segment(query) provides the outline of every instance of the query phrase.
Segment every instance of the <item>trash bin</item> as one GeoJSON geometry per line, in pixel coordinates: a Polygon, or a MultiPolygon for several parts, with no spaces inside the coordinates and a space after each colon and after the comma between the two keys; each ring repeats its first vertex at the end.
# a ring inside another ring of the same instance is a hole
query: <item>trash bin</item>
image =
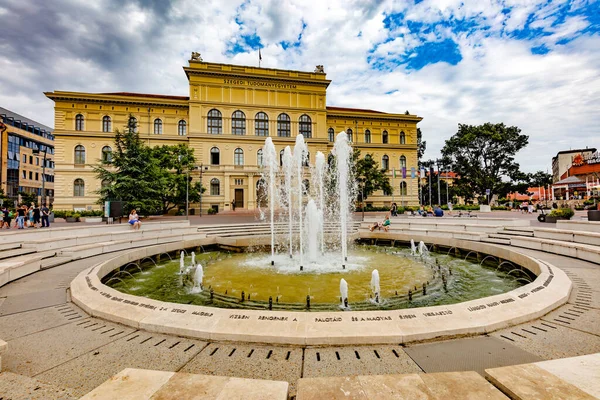
{"type": "Polygon", "coordinates": [[[50,223],[54,223],[54,213],[51,211],[49,214],[49,221],[50,223]]]}

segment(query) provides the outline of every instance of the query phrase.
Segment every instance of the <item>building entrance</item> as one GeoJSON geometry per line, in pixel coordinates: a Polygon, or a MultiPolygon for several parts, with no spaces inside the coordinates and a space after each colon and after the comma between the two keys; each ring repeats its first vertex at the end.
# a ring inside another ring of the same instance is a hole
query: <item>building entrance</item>
{"type": "Polygon", "coordinates": [[[236,208],[244,208],[244,190],[242,189],[235,189],[235,197],[234,197],[236,208]]]}

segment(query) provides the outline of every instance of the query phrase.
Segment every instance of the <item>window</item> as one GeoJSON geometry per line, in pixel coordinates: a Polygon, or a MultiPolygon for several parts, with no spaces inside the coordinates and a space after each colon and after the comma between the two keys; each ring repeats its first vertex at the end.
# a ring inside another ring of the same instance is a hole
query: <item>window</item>
{"type": "Polygon", "coordinates": [[[36,157],[36,165],[39,166],[40,165],[40,161],[39,157],[36,157]]]}
{"type": "Polygon", "coordinates": [[[104,116],[102,120],[102,132],[111,132],[112,126],[111,121],[111,117],[107,116],[104,116]]]}
{"type": "Polygon", "coordinates": [[[370,130],[366,129],[368,130],[365,130],[365,134],[364,135],[365,139],[365,143],[369,144],[370,142],[371,144],[371,134],[370,130]]]}
{"type": "Polygon", "coordinates": [[[85,159],[86,155],[85,154],[85,150],[84,146],[80,145],[77,145],[74,150],[74,163],[77,164],[82,165],[80,164],[85,164],[85,159]]]}
{"type": "Polygon", "coordinates": [[[382,133],[382,142],[383,144],[387,144],[388,142],[388,133],[385,129],[382,133]]]}
{"type": "Polygon", "coordinates": [[[303,135],[306,138],[311,138],[312,136],[312,127],[311,118],[307,115],[305,114],[300,117],[299,122],[299,133],[303,135]]]}
{"type": "Polygon", "coordinates": [[[352,129],[348,128],[347,131],[348,142],[351,143],[352,141],[352,137],[353,133],[352,129]]]}
{"type": "Polygon", "coordinates": [[[33,179],[33,175],[32,171],[29,171],[29,180],[32,180],[33,179]]]}
{"type": "Polygon", "coordinates": [[[406,144],[405,132],[401,131],[400,136],[400,144],[406,144]]]}
{"type": "Polygon", "coordinates": [[[382,158],[382,169],[386,171],[389,169],[389,157],[386,155],[385,154],[382,158]]]}
{"type": "Polygon", "coordinates": [[[159,135],[163,133],[163,124],[161,119],[157,118],[154,121],[154,134],[159,135]]]}
{"type": "Polygon", "coordinates": [[[25,179],[27,178],[26,171],[22,171],[22,178],[25,179]]]}
{"type": "Polygon", "coordinates": [[[330,142],[334,142],[335,138],[335,133],[333,128],[329,128],[328,131],[328,138],[330,142]]]}
{"type": "Polygon", "coordinates": [[[268,122],[268,118],[267,114],[263,112],[260,112],[256,114],[255,119],[255,134],[258,136],[269,136],[268,122]]]}
{"type": "Polygon", "coordinates": [[[178,135],[183,136],[187,135],[187,122],[184,120],[180,120],[178,123],[178,135]]]}
{"type": "Polygon", "coordinates": [[[220,152],[219,148],[215,147],[212,147],[210,153],[211,153],[210,158],[211,156],[211,165],[219,165],[220,163],[220,152]]]}
{"type": "Polygon", "coordinates": [[[22,158],[23,158],[22,162],[25,163],[27,163],[27,155],[25,154],[23,154],[22,158]]]}
{"type": "Polygon", "coordinates": [[[232,134],[235,135],[245,135],[246,133],[246,119],[245,115],[242,111],[238,110],[232,114],[232,134]]]}
{"type": "Polygon", "coordinates": [[[400,184],[400,195],[402,196],[406,196],[407,194],[407,185],[406,181],[402,181],[400,184]]]}
{"type": "Polygon", "coordinates": [[[405,156],[401,156],[400,159],[400,168],[406,168],[406,158],[405,156]]]}
{"type": "Polygon", "coordinates": [[[82,114],[77,114],[75,118],[75,130],[79,131],[83,131],[84,129],[84,118],[82,114]]]}
{"type": "Polygon", "coordinates": [[[290,137],[291,135],[291,122],[290,118],[287,114],[283,113],[278,116],[277,121],[277,128],[278,136],[281,137],[290,137]]]}
{"type": "Polygon", "coordinates": [[[79,178],[74,181],[74,187],[73,185],[74,190],[73,195],[76,197],[82,197],[84,196],[85,186],[84,181],[79,178]]]}
{"type": "Polygon", "coordinates": [[[39,180],[39,173],[36,172],[35,175],[35,179],[36,181],[39,180]]]}
{"type": "Polygon", "coordinates": [[[102,149],[102,161],[108,162],[112,161],[112,148],[109,146],[104,146],[102,149]]]}
{"type": "Polygon", "coordinates": [[[264,167],[264,161],[263,150],[261,149],[260,148],[257,152],[257,165],[262,167],[263,165],[264,167]]]}
{"type": "Polygon", "coordinates": [[[220,182],[217,178],[213,178],[210,182],[210,194],[214,196],[216,196],[220,195],[220,182]]]}
{"type": "Polygon", "coordinates": [[[29,164],[32,164],[33,166],[33,158],[30,154],[29,159],[29,164]]]}
{"type": "Polygon", "coordinates": [[[234,182],[236,186],[240,186],[243,185],[243,179],[237,178],[233,180],[235,181],[234,182]]]}
{"type": "Polygon", "coordinates": [[[222,134],[222,116],[221,112],[215,109],[213,109],[208,112],[208,121],[207,119],[208,133],[211,134],[222,134]]]}
{"type": "Polygon", "coordinates": [[[134,117],[132,116],[129,118],[128,125],[127,129],[136,133],[138,132],[138,126],[137,119],[134,117]]]}
{"type": "Polygon", "coordinates": [[[244,154],[242,149],[240,148],[236,148],[234,151],[234,165],[237,166],[243,166],[244,164],[244,154]]]}

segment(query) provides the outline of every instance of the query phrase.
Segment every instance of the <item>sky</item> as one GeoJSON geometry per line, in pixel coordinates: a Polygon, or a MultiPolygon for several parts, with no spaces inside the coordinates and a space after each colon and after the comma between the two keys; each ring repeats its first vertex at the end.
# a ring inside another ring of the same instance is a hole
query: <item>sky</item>
{"type": "Polygon", "coordinates": [[[424,118],[419,125],[428,144],[425,159],[438,157],[445,140],[457,132],[458,124],[503,123],[521,128],[529,137],[529,146],[516,156],[524,171],[551,170],[551,157],[561,150],[600,146],[600,0],[394,0],[170,0],[0,0],[0,106],[53,127],[53,102],[44,96],[43,91],[129,92],[188,95],[187,79],[182,69],[193,51],[199,51],[205,61],[257,66],[260,48],[263,67],[312,71],[316,65],[323,65],[330,83],[326,105],[375,109],[395,113],[411,112],[424,118]]]}

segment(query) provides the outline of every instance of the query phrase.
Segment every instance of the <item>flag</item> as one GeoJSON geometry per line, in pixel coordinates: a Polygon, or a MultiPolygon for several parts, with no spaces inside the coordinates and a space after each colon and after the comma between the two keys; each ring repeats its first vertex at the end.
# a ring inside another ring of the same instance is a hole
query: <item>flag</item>
{"type": "Polygon", "coordinates": [[[262,61],[262,58],[261,51],[259,48],[259,61],[262,61]]]}
{"type": "Polygon", "coordinates": [[[414,178],[416,177],[416,171],[415,167],[411,167],[411,178],[415,179],[414,178]]]}
{"type": "Polygon", "coordinates": [[[402,167],[402,178],[405,179],[406,179],[407,174],[407,170],[406,167],[402,167]]]}

